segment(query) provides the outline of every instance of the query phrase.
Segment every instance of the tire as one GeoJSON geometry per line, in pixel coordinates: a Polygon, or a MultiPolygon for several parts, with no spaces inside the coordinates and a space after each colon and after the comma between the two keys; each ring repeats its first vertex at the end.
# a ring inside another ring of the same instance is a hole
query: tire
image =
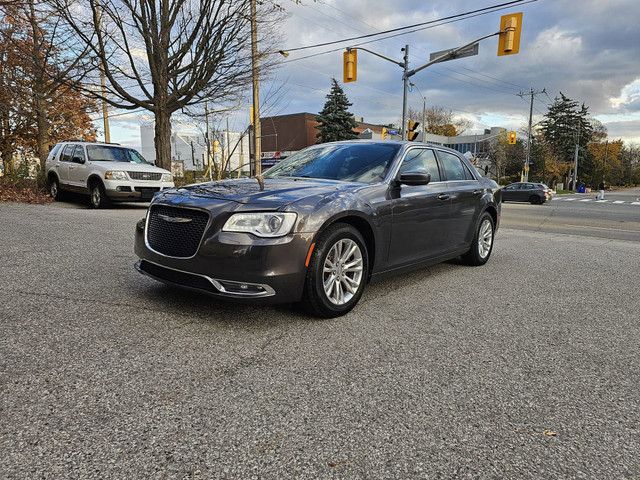
{"type": "Polygon", "coordinates": [[[302,301],[303,307],[308,313],[325,318],[331,318],[343,315],[353,309],[361,297],[364,290],[368,275],[368,254],[364,240],[359,231],[350,225],[341,223],[336,223],[323,232],[317,241],[313,250],[307,271],[302,301]]]}
{"type": "Polygon", "coordinates": [[[541,199],[539,196],[535,195],[533,196],[531,196],[529,200],[531,204],[538,205],[542,203],[541,199]]]}
{"type": "Polygon", "coordinates": [[[495,233],[495,225],[493,219],[490,214],[484,212],[481,216],[475,233],[471,247],[468,252],[461,257],[464,263],[471,266],[480,266],[485,264],[488,260],[491,254],[493,246],[495,233]]]}
{"type": "Polygon", "coordinates": [[[110,203],[107,197],[103,186],[101,182],[97,181],[93,181],[90,186],[89,197],[90,204],[92,208],[97,209],[106,208],[110,206],[110,203]]]}
{"type": "Polygon", "coordinates": [[[64,200],[64,192],[60,188],[59,182],[56,176],[52,176],[49,182],[49,193],[51,197],[56,201],[60,201],[64,200]]]}

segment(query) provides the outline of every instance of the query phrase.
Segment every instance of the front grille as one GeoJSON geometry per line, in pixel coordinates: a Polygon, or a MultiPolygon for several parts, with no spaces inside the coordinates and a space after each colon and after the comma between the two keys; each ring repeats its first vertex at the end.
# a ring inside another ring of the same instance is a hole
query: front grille
{"type": "Polygon", "coordinates": [[[158,279],[163,280],[185,286],[205,290],[214,293],[218,293],[210,281],[201,276],[166,268],[156,264],[142,260],[140,263],[140,269],[158,279]]]}
{"type": "Polygon", "coordinates": [[[150,208],[147,235],[147,242],[153,250],[167,256],[185,258],[194,256],[197,251],[209,219],[208,213],[197,210],[179,208],[162,205],[155,205],[150,208]]]}
{"type": "Polygon", "coordinates": [[[139,180],[158,181],[161,179],[162,173],[151,172],[129,171],[127,173],[131,180],[139,180]]]}

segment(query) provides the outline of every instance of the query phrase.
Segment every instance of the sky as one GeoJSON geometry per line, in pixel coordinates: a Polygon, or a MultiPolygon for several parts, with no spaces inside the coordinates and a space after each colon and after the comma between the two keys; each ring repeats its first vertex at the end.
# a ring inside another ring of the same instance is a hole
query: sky
{"type": "MultiPolygon", "coordinates": [[[[500,10],[395,36],[383,35],[313,48],[300,48],[431,21],[504,3],[508,0],[448,0],[444,1],[386,0],[303,0],[299,5],[290,0],[278,0],[286,13],[280,31],[284,49],[290,52],[271,76],[261,82],[262,116],[304,112],[317,113],[322,109],[331,86],[331,77],[336,78],[352,104],[349,111],[366,122],[377,124],[399,123],[402,115],[402,67],[364,51],[359,51],[357,81],[342,84],[342,57],[344,49],[355,44],[401,62],[405,45],[409,45],[409,66],[414,69],[428,62],[430,53],[458,47],[499,30],[501,15],[524,12],[519,54],[497,57],[498,36],[480,41],[478,55],[432,65],[414,75],[410,81],[416,85],[408,94],[408,106],[421,112],[424,97],[428,106],[442,106],[471,121],[472,127],[465,134],[482,133],[486,128],[499,127],[522,132],[527,127],[532,90],[540,93],[534,96],[533,124],[539,122],[558,92],[587,106],[592,117],[603,123],[611,140],[620,138],[627,142],[640,142],[640,16],[636,0],[527,0],[500,10]]],[[[149,116],[112,111],[111,141],[140,147],[139,125],[150,120],[149,116]]],[[[232,130],[243,130],[249,119],[248,105],[227,116],[232,130]]],[[[217,115],[217,121],[226,126],[227,117],[217,115]]],[[[248,90],[244,104],[252,101],[248,90]]],[[[188,124],[177,129],[190,130],[188,124]]]]}

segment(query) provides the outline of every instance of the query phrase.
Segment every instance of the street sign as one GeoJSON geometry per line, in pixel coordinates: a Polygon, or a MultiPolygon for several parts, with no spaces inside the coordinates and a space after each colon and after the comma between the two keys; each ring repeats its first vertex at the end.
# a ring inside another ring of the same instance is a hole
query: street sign
{"type": "MultiPolygon", "coordinates": [[[[441,61],[446,61],[464,57],[473,56],[479,54],[479,45],[480,44],[476,43],[465,48],[459,50],[446,58],[441,61]]],[[[457,49],[450,49],[441,51],[430,54],[430,61],[432,61],[447,54],[453,53],[452,52],[457,49]]]]}

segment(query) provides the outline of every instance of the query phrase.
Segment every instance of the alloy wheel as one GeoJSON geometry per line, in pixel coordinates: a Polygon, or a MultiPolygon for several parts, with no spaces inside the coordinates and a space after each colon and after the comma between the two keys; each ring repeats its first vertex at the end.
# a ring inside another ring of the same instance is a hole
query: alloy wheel
{"type": "Polygon", "coordinates": [[[478,239],[478,252],[479,256],[483,259],[487,257],[490,253],[493,239],[493,230],[492,225],[489,219],[485,218],[482,223],[479,230],[478,239]]]}
{"type": "Polygon", "coordinates": [[[354,296],[358,290],[363,278],[363,257],[359,245],[353,240],[348,238],[344,238],[337,241],[331,248],[325,259],[323,267],[323,284],[325,295],[330,302],[336,305],[343,305],[349,302],[354,296]]]}

